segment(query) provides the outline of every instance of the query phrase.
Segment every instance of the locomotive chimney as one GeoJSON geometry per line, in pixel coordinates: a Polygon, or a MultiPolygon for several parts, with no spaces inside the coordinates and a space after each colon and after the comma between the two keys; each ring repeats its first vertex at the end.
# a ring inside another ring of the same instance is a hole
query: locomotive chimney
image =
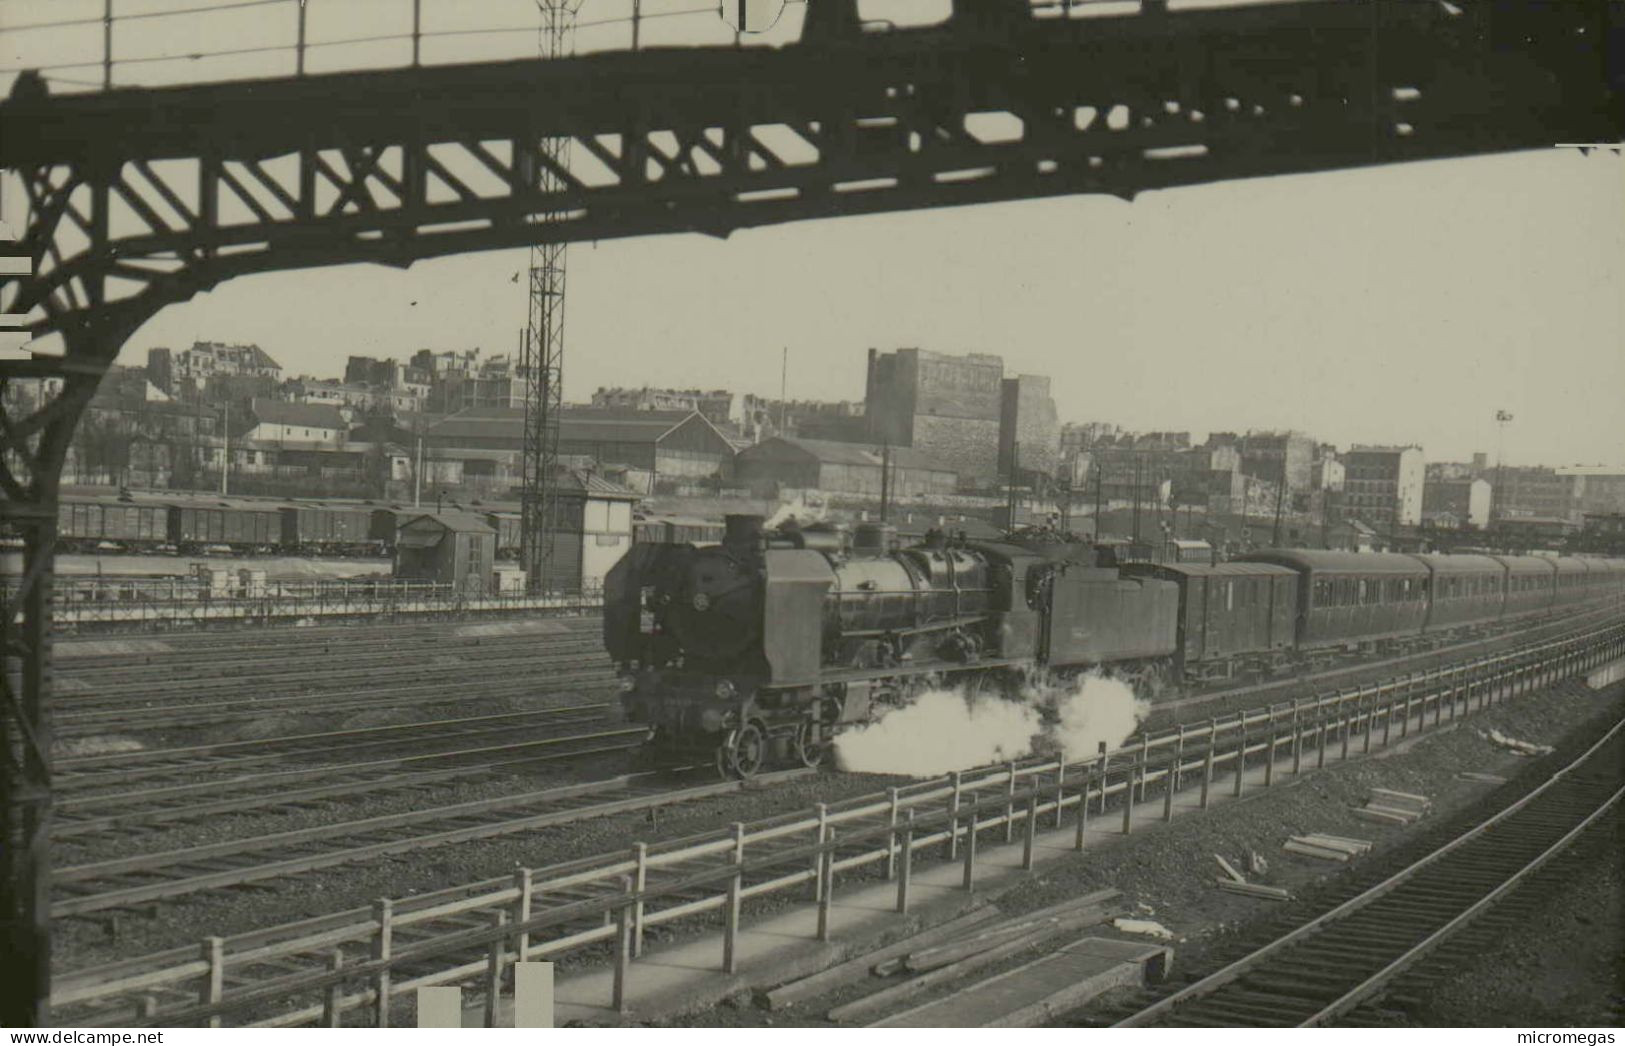
{"type": "Polygon", "coordinates": [[[753,554],[761,551],[763,540],[764,517],[755,514],[729,514],[725,518],[724,546],[732,551],[753,554]]]}
{"type": "Polygon", "coordinates": [[[897,527],[885,523],[862,522],[854,530],[853,543],[852,547],[855,554],[870,555],[883,555],[892,551],[896,544],[897,527]]]}

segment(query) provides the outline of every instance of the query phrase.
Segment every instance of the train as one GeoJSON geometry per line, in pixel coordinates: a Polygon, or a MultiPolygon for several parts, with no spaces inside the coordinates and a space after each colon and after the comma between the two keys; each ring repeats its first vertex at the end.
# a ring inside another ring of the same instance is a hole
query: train
{"type": "MultiPolygon", "coordinates": [[[[305,500],[215,496],[186,492],[123,492],[119,494],[68,492],[59,497],[58,550],[64,552],[172,552],[185,555],[213,551],[239,555],[270,554],[310,556],[391,557],[400,523],[435,509],[339,499],[305,500]]],[[[693,518],[651,514],[633,520],[634,542],[714,544],[722,539],[723,524],[693,518]]],[[[436,503],[438,507],[477,513],[497,532],[497,559],[516,560],[520,552],[521,516],[519,506],[506,504],[474,505],[436,503]]]]}
{"type": "Polygon", "coordinates": [[[1625,560],[1380,554],[1271,549],[1222,563],[1116,563],[1109,551],[1038,530],[973,541],[936,531],[903,548],[893,527],[879,523],[767,529],[761,516],[729,516],[718,545],[637,543],[606,577],[603,625],[604,646],[618,666],[628,720],[649,728],[648,748],[664,756],[711,761],[723,776],[744,778],[775,764],[815,766],[827,759],[835,734],[905,704],[924,688],[947,686],[1010,691],[1091,671],[1105,671],[1152,695],[1171,684],[1432,637],[1585,607],[1625,606],[1625,560]]]}

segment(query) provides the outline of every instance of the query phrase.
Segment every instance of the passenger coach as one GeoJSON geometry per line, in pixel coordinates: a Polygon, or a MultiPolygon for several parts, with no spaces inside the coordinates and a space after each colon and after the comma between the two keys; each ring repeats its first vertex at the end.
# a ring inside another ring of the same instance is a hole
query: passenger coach
{"type": "Polygon", "coordinates": [[[1274,549],[1258,551],[1239,558],[1241,562],[1270,563],[1289,568],[1299,573],[1295,645],[1301,650],[1362,643],[1420,634],[1428,614],[1428,568],[1414,556],[1396,554],[1274,549]]]}
{"type": "Polygon", "coordinates": [[[1265,667],[1284,660],[1294,646],[1298,580],[1296,572],[1286,567],[1256,562],[1232,562],[1213,565],[1194,563],[1128,564],[1124,574],[1172,581],[1178,586],[1179,602],[1176,632],[1175,677],[1191,675],[1201,678],[1228,677],[1239,667],[1265,667]]]}

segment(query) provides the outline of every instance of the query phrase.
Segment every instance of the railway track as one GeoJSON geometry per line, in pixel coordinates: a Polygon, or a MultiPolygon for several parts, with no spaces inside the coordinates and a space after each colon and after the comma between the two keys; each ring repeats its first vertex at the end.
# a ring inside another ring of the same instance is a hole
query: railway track
{"type": "MultiPolygon", "coordinates": [[[[196,945],[63,974],[53,993],[53,1007],[72,1023],[129,1026],[180,1026],[229,1014],[233,1023],[288,1025],[341,1018],[357,1009],[388,1008],[390,995],[408,995],[417,985],[453,983],[500,971],[516,955],[552,959],[610,945],[619,969],[632,970],[644,928],[727,909],[731,899],[786,892],[798,899],[812,882],[827,882],[826,903],[837,882],[870,868],[895,869],[902,896],[911,862],[900,859],[897,841],[919,860],[962,860],[970,877],[973,836],[1011,840],[1019,830],[1032,845],[1035,827],[1085,822],[1078,810],[1099,805],[1090,818],[1109,815],[1106,802],[1152,782],[1168,788],[1168,771],[1182,765],[1189,791],[1222,785],[1241,754],[1273,757],[1282,775],[1349,755],[1373,741],[1423,728],[1558,684],[1620,657],[1620,636],[1612,629],[1527,652],[1532,657],[1485,659],[1470,679],[1431,674],[1425,690],[1329,696],[1306,714],[1261,733],[1259,715],[1230,734],[1220,771],[1186,738],[1182,748],[1127,746],[1098,759],[1064,765],[1043,757],[931,779],[680,839],[659,840],[487,880],[205,942],[201,959],[196,945]]],[[[104,891],[80,908],[90,912],[143,902],[127,889],[121,897],[104,891]]],[[[1268,773],[1253,786],[1269,787],[1268,773]]]]}
{"type": "Polygon", "coordinates": [[[276,834],[57,868],[53,873],[52,918],[78,916],[298,875],[343,864],[695,800],[738,791],[739,781],[700,780],[704,772],[674,776],[668,772],[655,772],[343,822],[276,834]]]}
{"type": "Polygon", "coordinates": [[[1368,873],[1341,903],[1208,975],[1119,1020],[1116,1026],[1315,1026],[1335,1022],[1364,1005],[1475,920],[1506,900],[1569,846],[1618,817],[1625,794],[1625,723],[1622,719],[1597,742],[1525,797],[1391,873],[1368,873]]]}
{"type": "Polygon", "coordinates": [[[95,833],[99,843],[130,836],[131,831],[229,813],[262,812],[461,780],[474,780],[541,764],[627,750],[642,740],[646,730],[624,726],[608,704],[588,705],[147,752],[125,753],[63,761],[56,786],[54,838],[69,839],[95,833]]]}
{"type": "Polygon", "coordinates": [[[381,680],[374,676],[370,685],[332,691],[307,691],[229,698],[224,700],[76,708],[69,702],[55,717],[58,737],[70,738],[112,731],[153,730],[196,727],[244,721],[275,713],[329,715],[416,705],[451,704],[527,697],[611,686],[616,678],[610,666],[568,669],[579,658],[564,658],[553,661],[534,659],[523,665],[524,673],[512,672],[506,681],[470,687],[468,677],[470,666],[462,666],[459,674],[425,680],[423,668],[409,668],[381,680]],[[403,682],[387,682],[398,675],[403,682]]]}
{"type": "Polygon", "coordinates": [[[90,674],[70,670],[63,675],[80,683],[82,688],[65,688],[63,696],[68,703],[109,704],[149,694],[158,676],[167,695],[210,695],[220,690],[255,683],[269,683],[280,687],[335,688],[355,679],[400,672],[415,665],[444,673],[471,667],[508,668],[522,666],[537,659],[604,656],[599,641],[587,639],[573,639],[567,642],[479,648],[394,650],[359,657],[343,650],[303,650],[283,652],[278,658],[257,662],[250,668],[185,679],[186,665],[165,663],[148,667],[112,669],[90,674]]]}

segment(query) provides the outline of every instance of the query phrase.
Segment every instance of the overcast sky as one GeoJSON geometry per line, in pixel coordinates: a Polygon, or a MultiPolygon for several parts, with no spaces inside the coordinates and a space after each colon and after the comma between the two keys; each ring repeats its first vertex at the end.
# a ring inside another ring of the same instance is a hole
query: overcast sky
{"type": "MultiPolygon", "coordinates": [[[[1050,374],[1062,420],[1104,420],[1137,429],[1299,428],[1327,442],[1420,442],[1431,460],[1460,460],[1477,448],[1495,455],[1495,410],[1514,412],[1505,443],[1509,463],[1625,463],[1625,294],[1625,160],[1609,153],[1550,152],[1222,184],[1146,194],[1132,203],[1088,196],[787,225],[738,233],[728,240],[676,235],[570,248],[565,396],[585,400],[598,385],[657,384],[778,393],[781,347],[789,347],[789,393],[796,398],[861,398],[867,347],[1001,353],[1008,371],[1050,374]]],[[[364,266],[243,278],[163,312],[133,336],[120,360],[138,364],[151,346],[183,347],[198,339],[259,343],[290,371],[337,376],[348,354],[404,356],[421,347],[512,351],[524,321],[524,251],[500,251],[420,263],[407,272],[364,266]]],[[[95,57],[83,40],[42,45],[38,33],[7,34],[9,26],[95,10],[78,0],[0,0],[0,63],[6,67],[95,57]]],[[[157,19],[121,30],[132,53],[167,54],[154,27],[174,20],[157,19]]],[[[361,13],[400,10],[402,0],[349,0],[357,24],[327,24],[334,37],[360,35],[361,13]]],[[[490,25],[522,23],[528,3],[489,0],[490,25]]],[[[177,79],[174,66],[130,66],[130,78],[177,79]]],[[[508,54],[527,43],[506,38],[481,53],[508,54]]],[[[144,9],[182,6],[174,0],[119,0],[144,9]]]]}

